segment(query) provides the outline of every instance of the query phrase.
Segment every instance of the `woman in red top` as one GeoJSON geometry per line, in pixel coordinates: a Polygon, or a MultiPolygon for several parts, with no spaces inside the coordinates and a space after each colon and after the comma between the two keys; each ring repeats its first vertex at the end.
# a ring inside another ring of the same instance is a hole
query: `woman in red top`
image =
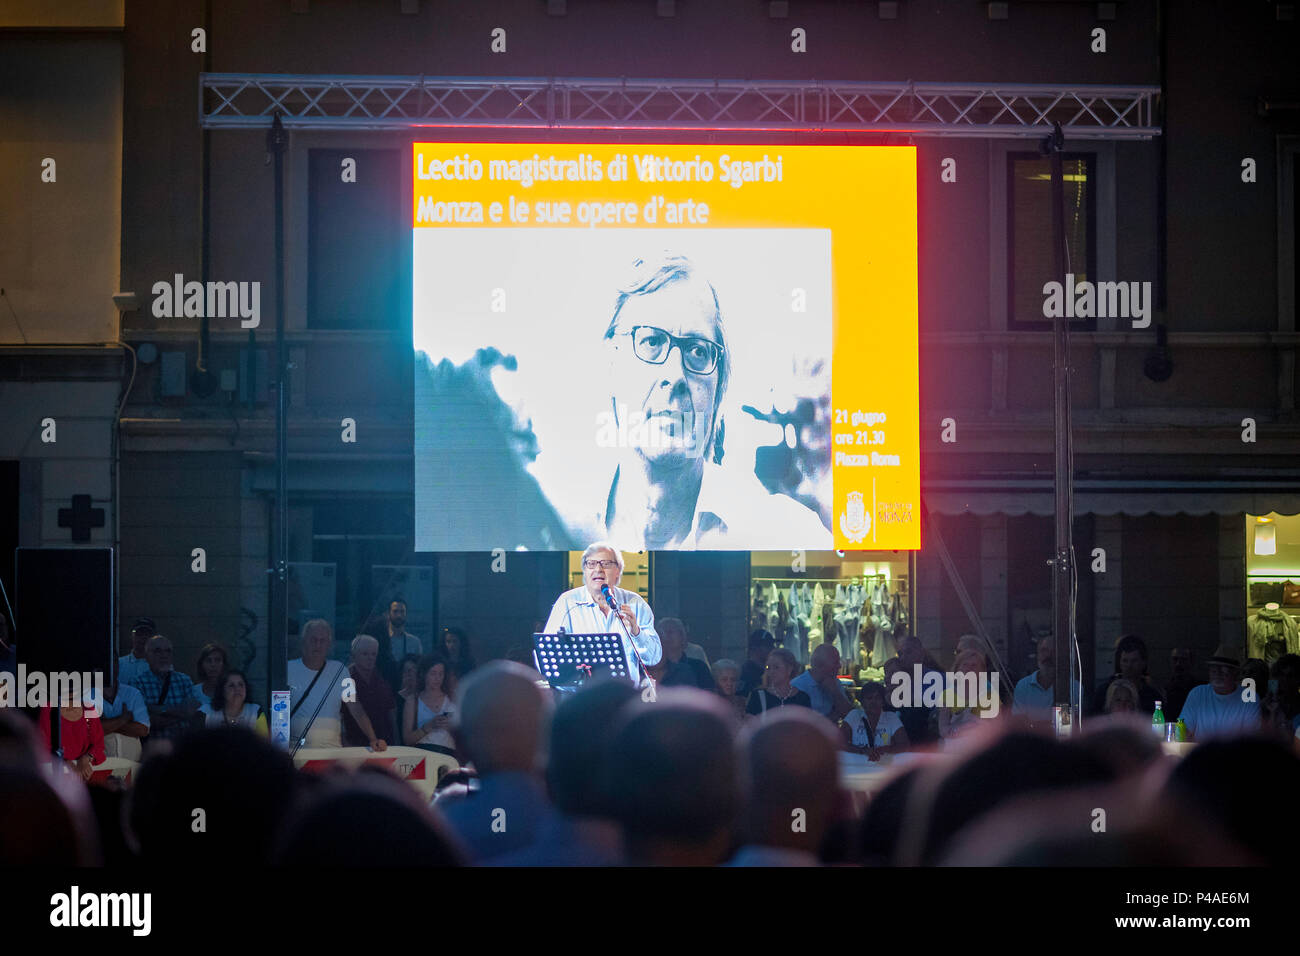
{"type": "MultiPolygon", "coordinates": [[[[99,717],[87,714],[85,707],[79,704],[60,706],[60,743],[65,758],[84,781],[89,781],[92,775],[92,767],[105,761],[104,735],[99,717]]],[[[39,715],[39,727],[48,753],[51,743],[51,707],[44,707],[39,715]]]]}

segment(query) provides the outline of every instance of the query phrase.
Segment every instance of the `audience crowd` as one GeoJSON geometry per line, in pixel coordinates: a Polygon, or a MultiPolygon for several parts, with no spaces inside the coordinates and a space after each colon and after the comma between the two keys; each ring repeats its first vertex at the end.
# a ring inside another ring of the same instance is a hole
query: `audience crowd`
{"type": "Polygon", "coordinates": [[[162,867],[211,857],[214,845],[241,863],[530,866],[534,865],[805,866],[823,865],[1272,864],[1291,859],[1300,843],[1245,803],[1262,791],[1283,806],[1300,798],[1300,657],[1288,654],[1261,671],[1222,646],[1205,661],[1209,682],[1196,683],[1190,651],[1173,651],[1169,694],[1149,679],[1147,645],[1133,634],[1116,641],[1115,672],[1096,687],[1083,731],[1059,740],[1053,731],[1054,648],[1048,639],[1036,647],[1036,669],[1012,686],[992,680],[995,656],[979,637],[959,638],[949,671],[985,697],[892,701],[893,675],[940,671],[916,637],[902,639],[881,683],[846,681],[834,645],[817,647],[806,670],[764,630],[751,634],[746,661],[709,661],[675,618],[658,622],[664,649],[656,701],[648,703],[629,685],[606,680],[557,696],[521,661],[499,660],[477,666],[466,633],[449,628],[428,652],[405,628],[405,606],[397,600],[381,630],[355,636],[349,666],[330,658],[334,635],[324,620],[303,624],[301,656],[290,662],[293,738],[310,746],[419,747],[454,756],[461,767],[440,779],[434,799],[379,768],[302,774],[267,738],[267,714],[250,698],[248,678],[218,645],[203,646],[192,678],[172,668],[172,643],[145,617],[137,621],[99,709],[70,698],[28,720],[17,710],[0,710],[0,863],[76,863],[162,867]],[[1150,725],[1157,702],[1166,722],[1181,722],[1196,746],[1177,756],[1166,754],[1150,725]],[[93,771],[116,747],[141,763],[129,788],[93,771]],[[1087,827],[1095,807],[1116,808],[1103,839],[1087,827]],[[207,825],[201,835],[192,828],[194,808],[203,808],[207,825]],[[873,772],[873,786],[854,786],[864,768],[873,772]],[[66,772],[48,772],[56,747],[66,772]]]}

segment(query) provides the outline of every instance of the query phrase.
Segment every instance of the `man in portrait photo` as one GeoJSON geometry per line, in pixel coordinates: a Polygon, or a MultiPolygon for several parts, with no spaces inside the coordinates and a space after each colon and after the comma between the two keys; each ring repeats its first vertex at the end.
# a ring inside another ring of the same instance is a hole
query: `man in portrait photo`
{"type": "Polygon", "coordinates": [[[753,546],[754,536],[776,527],[787,546],[829,547],[830,534],[815,512],[785,495],[769,494],[754,474],[752,463],[724,464],[725,425],[722,405],[733,370],[723,313],[716,291],[685,256],[666,253],[636,260],[620,287],[604,336],[610,376],[609,398],[597,401],[597,447],[614,449],[615,462],[606,494],[596,504],[593,532],[619,540],[628,550],[743,548],[753,546]]]}

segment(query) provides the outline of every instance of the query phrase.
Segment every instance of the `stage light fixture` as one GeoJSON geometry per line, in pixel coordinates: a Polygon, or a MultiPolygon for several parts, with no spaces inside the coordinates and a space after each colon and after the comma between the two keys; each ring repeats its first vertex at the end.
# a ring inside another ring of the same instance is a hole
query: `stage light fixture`
{"type": "Polygon", "coordinates": [[[1254,529],[1254,554],[1258,556],[1276,555],[1276,525],[1271,518],[1259,517],[1254,529]]]}

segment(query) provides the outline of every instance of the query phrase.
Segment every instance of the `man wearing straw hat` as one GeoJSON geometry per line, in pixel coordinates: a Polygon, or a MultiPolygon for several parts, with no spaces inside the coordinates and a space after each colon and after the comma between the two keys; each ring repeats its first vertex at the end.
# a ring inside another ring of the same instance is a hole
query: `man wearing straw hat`
{"type": "Polygon", "coordinates": [[[1207,660],[1210,683],[1195,687],[1189,693],[1180,715],[1186,726],[1192,739],[1197,741],[1259,733],[1261,725],[1260,709],[1258,699],[1265,689],[1242,686],[1240,680],[1241,665],[1236,650],[1222,643],[1207,660]]]}

